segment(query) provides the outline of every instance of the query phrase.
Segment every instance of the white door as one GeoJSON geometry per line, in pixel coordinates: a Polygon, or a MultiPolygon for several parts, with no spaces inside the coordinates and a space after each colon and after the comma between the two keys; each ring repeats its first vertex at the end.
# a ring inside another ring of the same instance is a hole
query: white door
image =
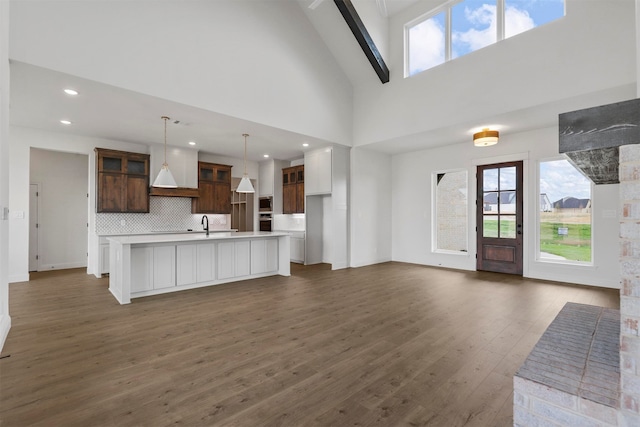
{"type": "Polygon", "coordinates": [[[29,215],[29,271],[39,271],[38,246],[38,206],[39,184],[30,184],[29,215]]]}

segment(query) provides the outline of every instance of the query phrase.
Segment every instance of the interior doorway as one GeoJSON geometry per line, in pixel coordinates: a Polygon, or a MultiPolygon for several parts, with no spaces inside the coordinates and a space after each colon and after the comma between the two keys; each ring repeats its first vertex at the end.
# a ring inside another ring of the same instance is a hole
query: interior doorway
{"type": "Polygon", "coordinates": [[[523,161],[477,166],[477,270],[497,272],[522,275],[523,271],[523,161]]]}
{"type": "Polygon", "coordinates": [[[39,205],[38,200],[40,187],[40,183],[30,183],[29,204],[29,272],[39,271],[38,259],[39,261],[38,252],[38,229],[39,225],[38,222],[39,214],[38,207],[39,205]]]}

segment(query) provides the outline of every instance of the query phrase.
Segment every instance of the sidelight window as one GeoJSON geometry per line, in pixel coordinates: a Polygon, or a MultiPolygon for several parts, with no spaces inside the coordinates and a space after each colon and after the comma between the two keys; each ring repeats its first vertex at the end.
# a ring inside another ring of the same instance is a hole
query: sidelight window
{"type": "Polygon", "coordinates": [[[434,242],[434,250],[441,251],[464,253],[468,252],[468,206],[467,171],[453,171],[451,172],[442,172],[434,174],[435,211],[433,228],[434,242]]]}
{"type": "Polygon", "coordinates": [[[539,162],[539,181],[538,228],[539,234],[538,259],[545,261],[590,263],[592,259],[592,183],[568,161],[564,159],[539,162]]]}

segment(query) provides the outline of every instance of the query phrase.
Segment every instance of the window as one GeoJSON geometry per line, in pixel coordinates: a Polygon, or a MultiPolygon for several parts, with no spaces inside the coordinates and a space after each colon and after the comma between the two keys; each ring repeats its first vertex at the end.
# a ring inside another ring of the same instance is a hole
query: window
{"type": "Polygon", "coordinates": [[[547,261],[552,260],[563,262],[579,262],[590,263],[592,259],[592,249],[591,182],[585,177],[570,163],[566,159],[540,162],[539,177],[539,248],[538,259],[547,261]]]}
{"type": "Polygon", "coordinates": [[[492,169],[485,169],[483,172],[483,237],[516,239],[516,209],[517,201],[516,197],[517,191],[516,170],[516,166],[511,166],[492,169]]]}
{"type": "Polygon", "coordinates": [[[467,249],[468,232],[467,171],[453,171],[434,174],[435,191],[434,240],[434,250],[459,252],[466,253],[467,249]]]}
{"type": "Polygon", "coordinates": [[[462,0],[455,2],[449,2],[444,6],[405,25],[406,39],[406,76],[410,76],[453,59],[495,43],[499,41],[563,17],[565,13],[564,0],[462,0]]]}

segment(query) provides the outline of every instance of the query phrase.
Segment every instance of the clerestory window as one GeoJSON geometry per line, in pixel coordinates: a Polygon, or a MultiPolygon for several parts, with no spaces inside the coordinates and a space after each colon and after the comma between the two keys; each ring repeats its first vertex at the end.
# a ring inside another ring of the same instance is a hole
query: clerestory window
{"type": "Polygon", "coordinates": [[[448,2],[443,6],[405,25],[405,76],[411,76],[448,61],[495,43],[499,41],[558,19],[565,15],[565,0],[462,0],[448,2]]]}

